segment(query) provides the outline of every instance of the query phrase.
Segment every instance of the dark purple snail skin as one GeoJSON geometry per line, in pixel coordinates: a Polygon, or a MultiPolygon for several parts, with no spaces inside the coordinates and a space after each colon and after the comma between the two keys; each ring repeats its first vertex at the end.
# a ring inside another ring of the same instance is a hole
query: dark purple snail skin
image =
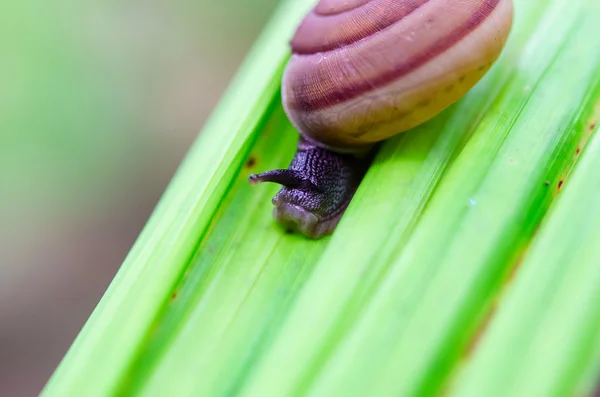
{"type": "Polygon", "coordinates": [[[278,222],[309,237],[316,238],[333,232],[370,164],[376,144],[410,129],[432,118],[465,95],[487,72],[500,54],[511,29],[513,13],[512,0],[320,0],[314,9],[304,18],[291,42],[292,55],[284,73],[282,84],[282,102],[288,118],[300,134],[298,150],[288,170],[277,170],[250,177],[250,183],[269,182],[281,183],[283,187],[273,200],[275,217],[278,222]]]}
{"type": "Polygon", "coordinates": [[[368,168],[374,152],[366,152],[364,156],[339,153],[320,147],[300,137],[296,153],[288,169],[270,171],[262,174],[250,176],[250,183],[273,182],[283,186],[272,201],[275,206],[273,213],[275,220],[290,230],[297,231],[311,238],[317,238],[333,232],[368,168]]]}

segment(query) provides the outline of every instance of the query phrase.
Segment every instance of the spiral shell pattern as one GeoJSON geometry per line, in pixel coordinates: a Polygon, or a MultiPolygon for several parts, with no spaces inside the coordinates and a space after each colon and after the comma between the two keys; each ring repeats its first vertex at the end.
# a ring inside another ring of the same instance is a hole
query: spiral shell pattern
{"type": "Polygon", "coordinates": [[[383,140],[425,122],[459,99],[480,80],[500,54],[510,31],[513,13],[512,0],[320,0],[317,6],[308,14],[300,25],[291,43],[293,53],[284,73],[282,93],[284,107],[291,121],[302,135],[327,147],[345,151],[383,140]]]}

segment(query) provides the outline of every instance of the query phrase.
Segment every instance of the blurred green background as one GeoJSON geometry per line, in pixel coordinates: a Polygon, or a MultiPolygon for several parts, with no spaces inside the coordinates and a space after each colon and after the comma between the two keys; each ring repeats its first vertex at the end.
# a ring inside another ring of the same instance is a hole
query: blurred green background
{"type": "Polygon", "coordinates": [[[278,0],[160,1],[24,0],[0,4],[0,396],[28,396],[37,395],[94,308],[142,228],[177,167],[273,9],[278,0]]]}

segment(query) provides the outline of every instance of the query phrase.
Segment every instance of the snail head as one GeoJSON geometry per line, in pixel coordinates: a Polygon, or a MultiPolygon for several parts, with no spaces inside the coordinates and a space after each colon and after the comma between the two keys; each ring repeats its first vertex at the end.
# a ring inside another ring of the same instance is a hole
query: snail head
{"type": "Polygon", "coordinates": [[[295,156],[288,169],[273,170],[260,174],[254,174],[250,176],[249,182],[253,185],[264,182],[278,183],[283,186],[273,199],[275,220],[287,228],[301,233],[310,238],[318,238],[331,233],[339,221],[355,192],[370,163],[369,158],[358,157],[351,154],[341,154],[316,146],[301,139],[295,156]]]}

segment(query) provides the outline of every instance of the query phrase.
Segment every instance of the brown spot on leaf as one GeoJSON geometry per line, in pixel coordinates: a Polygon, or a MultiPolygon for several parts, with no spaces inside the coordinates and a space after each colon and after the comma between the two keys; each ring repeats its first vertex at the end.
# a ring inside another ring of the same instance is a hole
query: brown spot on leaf
{"type": "Polygon", "coordinates": [[[492,306],[488,311],[476,330],[473,336],[470,340],[465,351],[465,355],[468,357],[475,351],[481,339],[485,333],[496,311],[497,307],[497,302],[494,302],[492,306]]]}
{"type": "Polygon", "coordinates": [[[558,186],[557,186],[559,190],[562,188],[564,181],[565,180],[561,180],[558,182],[558,186]]]}
{"type": "MultiPolygon", "coordinates": [[[[516,277],[523,263],[526,254],[527,254],[530,245],[525,245],[521,250],[516,259],[515,263],[512,267],[504,284],[504,289],[506,290],[516,277]]],[[[533,233],[532,238],[537,234],[537,230],[533,233]]]]}
{"type": "Polygon", "coordinates": [[[177,291],[174,291],[171,296],[171,302],[175,300],[177,297],[177,291]]]}
{"type": "Polygon", "coordinates": [[[254,156],[250,156],[245,164],[246,168],[251,168],[255,165],[257,160],[256,159],[254,156]]]}

